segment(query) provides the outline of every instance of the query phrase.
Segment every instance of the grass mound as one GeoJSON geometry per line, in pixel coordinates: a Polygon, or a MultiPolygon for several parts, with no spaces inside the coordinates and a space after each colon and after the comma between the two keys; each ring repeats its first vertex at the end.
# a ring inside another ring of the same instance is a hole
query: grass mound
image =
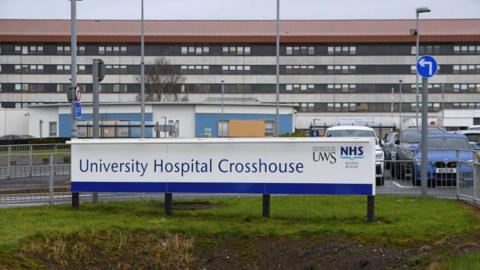
{"type": "Polygon", "coordinates": [[[123,230],[115,228],[107,231],[100,231],[94,230],[83,232],[77,232],[69,234],[59,234],[52,237],[36,237],[17,250],[15,260],[4,266],[10,269],[38,268],[59,269],[189,269],[194,262],[192,252],[193,242],[192,238],[181,236],[177,234],[168,234],[145,230],[123,230]]]}

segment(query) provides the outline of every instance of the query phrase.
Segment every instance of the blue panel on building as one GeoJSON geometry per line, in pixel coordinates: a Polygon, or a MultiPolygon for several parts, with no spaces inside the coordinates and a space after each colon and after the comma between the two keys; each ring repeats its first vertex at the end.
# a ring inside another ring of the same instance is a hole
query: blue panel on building
{"type": "MultiPolygon", "coordinates": [[[[207,130],[211,131],[211,136],[216,138],[218,134],[217,125],[221,118],[221,115],[217,113],[196,113],[195,117],[195,121],[196,125],[195,130],[196,137],[204,137],[207,130]]],[[[223,120],[257,120],[276,121],[276,114],[242,114],[223,114],[223,120]]],[[[279,129],[280,134],[288,133],[292,132],[293,126],[293,118],[291,114],[281,114],[279,117],[280,124],[279,129]]]]}
{"type": "MultiPolygon", "coordinates": [[[[107,113],[105,114],[100,114],[101,121],[109,121],[122,120],[127,121],[140,122],[141,117],[140,113],[107,113]]],[[[70,137],[71,131],[71,114],[60,114],[58,122],[59,124],[59,137],[70,137]]],[[[131,137],[140,137],[140,128],[131,128],[131,137]]],[[[92,114],[82,114],[82,121],[92,121],[92,114]]],[[[145,132],[146,137],[152,137],[153,128],[146,127],[145,132]]],[[[152,113],[145,113],[145,122],[151,122],[153,118],[152,113]]]]}

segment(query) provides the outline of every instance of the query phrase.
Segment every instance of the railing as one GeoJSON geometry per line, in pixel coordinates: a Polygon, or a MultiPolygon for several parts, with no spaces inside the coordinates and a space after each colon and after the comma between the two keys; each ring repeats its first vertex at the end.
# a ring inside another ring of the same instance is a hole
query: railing
{"type": "Polygon", "coordinates": [[[463,200],[467,201],[480,206],[480,163],[477,161],[473,162],[469,162],[464,164],[464,166],[469,168],[468,170],[468,174],[459,176],[459,181],[457,181],[457,198],[463,200]]]}
{"type": "MultiPolygon", "coordinates": [[[[71,201],[70,184],[70,150],[69,145],[22,145],[0,146],[0,205],[47,203],[65,203],[71,201]]],[[[473,202],[480,205],[480,162],[467,158],[458,150],[454,158],[434,161],[428,163],[429,169],[427,187],[427,194],[431,196],[451,198],[456,198],[473,202]]],[[[377,194],[417,195],[421,195],[420,166],[420,160],[389,160],[376,161],[377,186],[377,194]]],[[[120,193],[110,194],[100,194],[101,199],[111,199],[157,197],[162,194],[128,193],[120,193]]],[[[92,194],[81,194],[83,199],[90,199],[92,194]]],[[[475,157],[476,153],[466,154],[475,157]]]]}

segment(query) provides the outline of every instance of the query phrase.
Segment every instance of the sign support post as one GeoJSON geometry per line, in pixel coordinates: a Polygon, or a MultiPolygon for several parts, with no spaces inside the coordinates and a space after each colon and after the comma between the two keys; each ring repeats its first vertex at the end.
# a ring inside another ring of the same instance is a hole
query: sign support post
{"type": "MultiPolygon", "coordinates": [[[[92,70],[92,79],[93,85],[92,83],[93,103],[93,113],[92,117],[93,123],[93,138],[99,138],[99,83],[103,78],[104,74],[100,74],[103,65],[103,61],[100,59],[93,59],[92,70]]],[[[96,192],[92,194],[92,203],[97,203],[99,199],[99,195],[96,192]]]]}
{"type": "MultiPolygon", "coordinates": [[[[418,75],[422,76],[422,119],[421,142],[421,168],[420,166],[421,174],[421,196],[427,196],[428,174],[427,172],[428,168],[428,78],[432,77],[436,74],[438,67],[436,60],[431,56],[427,55],[419,58],[418,57],[416,67],[418,75]]],[[[415,170],[412,170],[415,175],[413,177],[417,176],[415,170]]]]}
{"type": "Polygon", "coordinates": [[[165,215],[168,216],[172,216],[173,212],[173,197],[172,193],[170,193],[166,192],[165,195],[164,207],[165,211],[165,215]]]}
{"type": "Polygon", "coordinates": [[[422,137],[421,141],[422,145],[421,154],[422,159],[421,160],[421,195],[426,197],[427,193],[428,175],[427,176],[428,164],[428,78],[422,78],[422,129],[421,133],[422,137]]]}
{"type": "Polygon", "coordinates": [[[263,202],[263,217],[265,217],[269,218],[270,216],[270,194],[263,194],[262,198],[263,202]]]}
{"type": "Polygon", "coordinates": [[[368,195],[367,198],[367,216],[366,221],[367,223],[371,223],[374,222],[375,216],[375,196],[373,195],[368,195]]]}

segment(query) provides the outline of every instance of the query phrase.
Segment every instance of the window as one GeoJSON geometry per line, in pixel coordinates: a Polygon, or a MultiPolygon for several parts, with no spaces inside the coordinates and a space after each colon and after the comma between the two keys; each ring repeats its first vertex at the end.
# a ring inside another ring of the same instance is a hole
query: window
{"type": "Polygon", "coordinates": [[[67,73],[69,72],[71,67],[69,66],[71,65],[57,65],[57,72],[60,73],[67,73]]]}
{"type": "Polygon", "coordinates": [[[49,137],[57,137],[57,122],[53,121],[50,121],[49,124],[49,137]]]}
{"type": "Polygon", "coordinates": [[[15,91],[28,91],[29,85],[25,83],[17,83],[19,84],[15,84],[15,91]]]}
{"type": "Polygon", "coordinates": [[[229,122],[228,120],[224,120],[222,121],[218,121],[218,126],[217,124],[218,132],[218,137],[228,137],[229,133],[229,122]]]}
{"type": "Polygon", "coordinates": [[[334,53],[334,47],[328,47],[327,52],[328,55],[333,55],[334,53]]]}
{"type": "Polygon", "coordinates": [[[222,49],[222,53],[225,55],[250,55],[251,51],[251,47],[249,46],[223,46],[222,49]]]}
{"type": "Polygon", "coordinates": [[[70,46],[57,46],[57,54],[63,55],[64,54],[70,54],[70,46]]]}
{"type": "Polygon", "coordinates": [[[456,54],[466,54],[471,55],[476,54],[480,54],[480,46],[478,45],[471,45],[465,46],[467,45],[458,46],[460,45],[455,45],[453,48],[453,53],[456,54]]]}
{"type": "Polygon", "coordinates": [[[241,72],[246,71],[250,71],[251,69],[251,67],[249,66],[244,66],[240,65],[236,66],[235,65],[231,65],[229,66],[222,66],[222,71],[228,72],[230,71],[241,72]]]}
{"type": "Polygon", "coordinates": [[[327,48],[327,54],[330,55],[356,55],[356,47],[354,46],[330,46],[328,47],[327,48]]]}
{"type": "Polygon", "coordinates": [[[292,90],[299,91],[306,91],[310,89],[314,89],[315,87],[315,85],[313,84],[286,84],[285,86],[285,90],[288,91],[294,91],[292,90]]]}
{"type": "Polygon", "coordinates": [[[205,46],[189,46],[191,47],[182,46],[180,51],[181,53],[181,55],[208,55],[209,53],[209,47],[205,46]]]}
{"type": "Polygon", "coordinates": [[[275,134],[275,122],[273,121],[265,121],[265,136],[268,137],[273,137],[275,134]]]}
{"type": "Polygon", "coordinates": [[[315,48],[312,46],[287,46],[286,49],[286,55],[314,55],[315,53],[315,48]]]}
{"type": "Polygon", "coordinates": [[[187,65],[182,65],[180,68],[182,72],[202,72],[207,71],[208,73],[209,67],[208,65],[193,65],[185,66],[187,65]]]}

